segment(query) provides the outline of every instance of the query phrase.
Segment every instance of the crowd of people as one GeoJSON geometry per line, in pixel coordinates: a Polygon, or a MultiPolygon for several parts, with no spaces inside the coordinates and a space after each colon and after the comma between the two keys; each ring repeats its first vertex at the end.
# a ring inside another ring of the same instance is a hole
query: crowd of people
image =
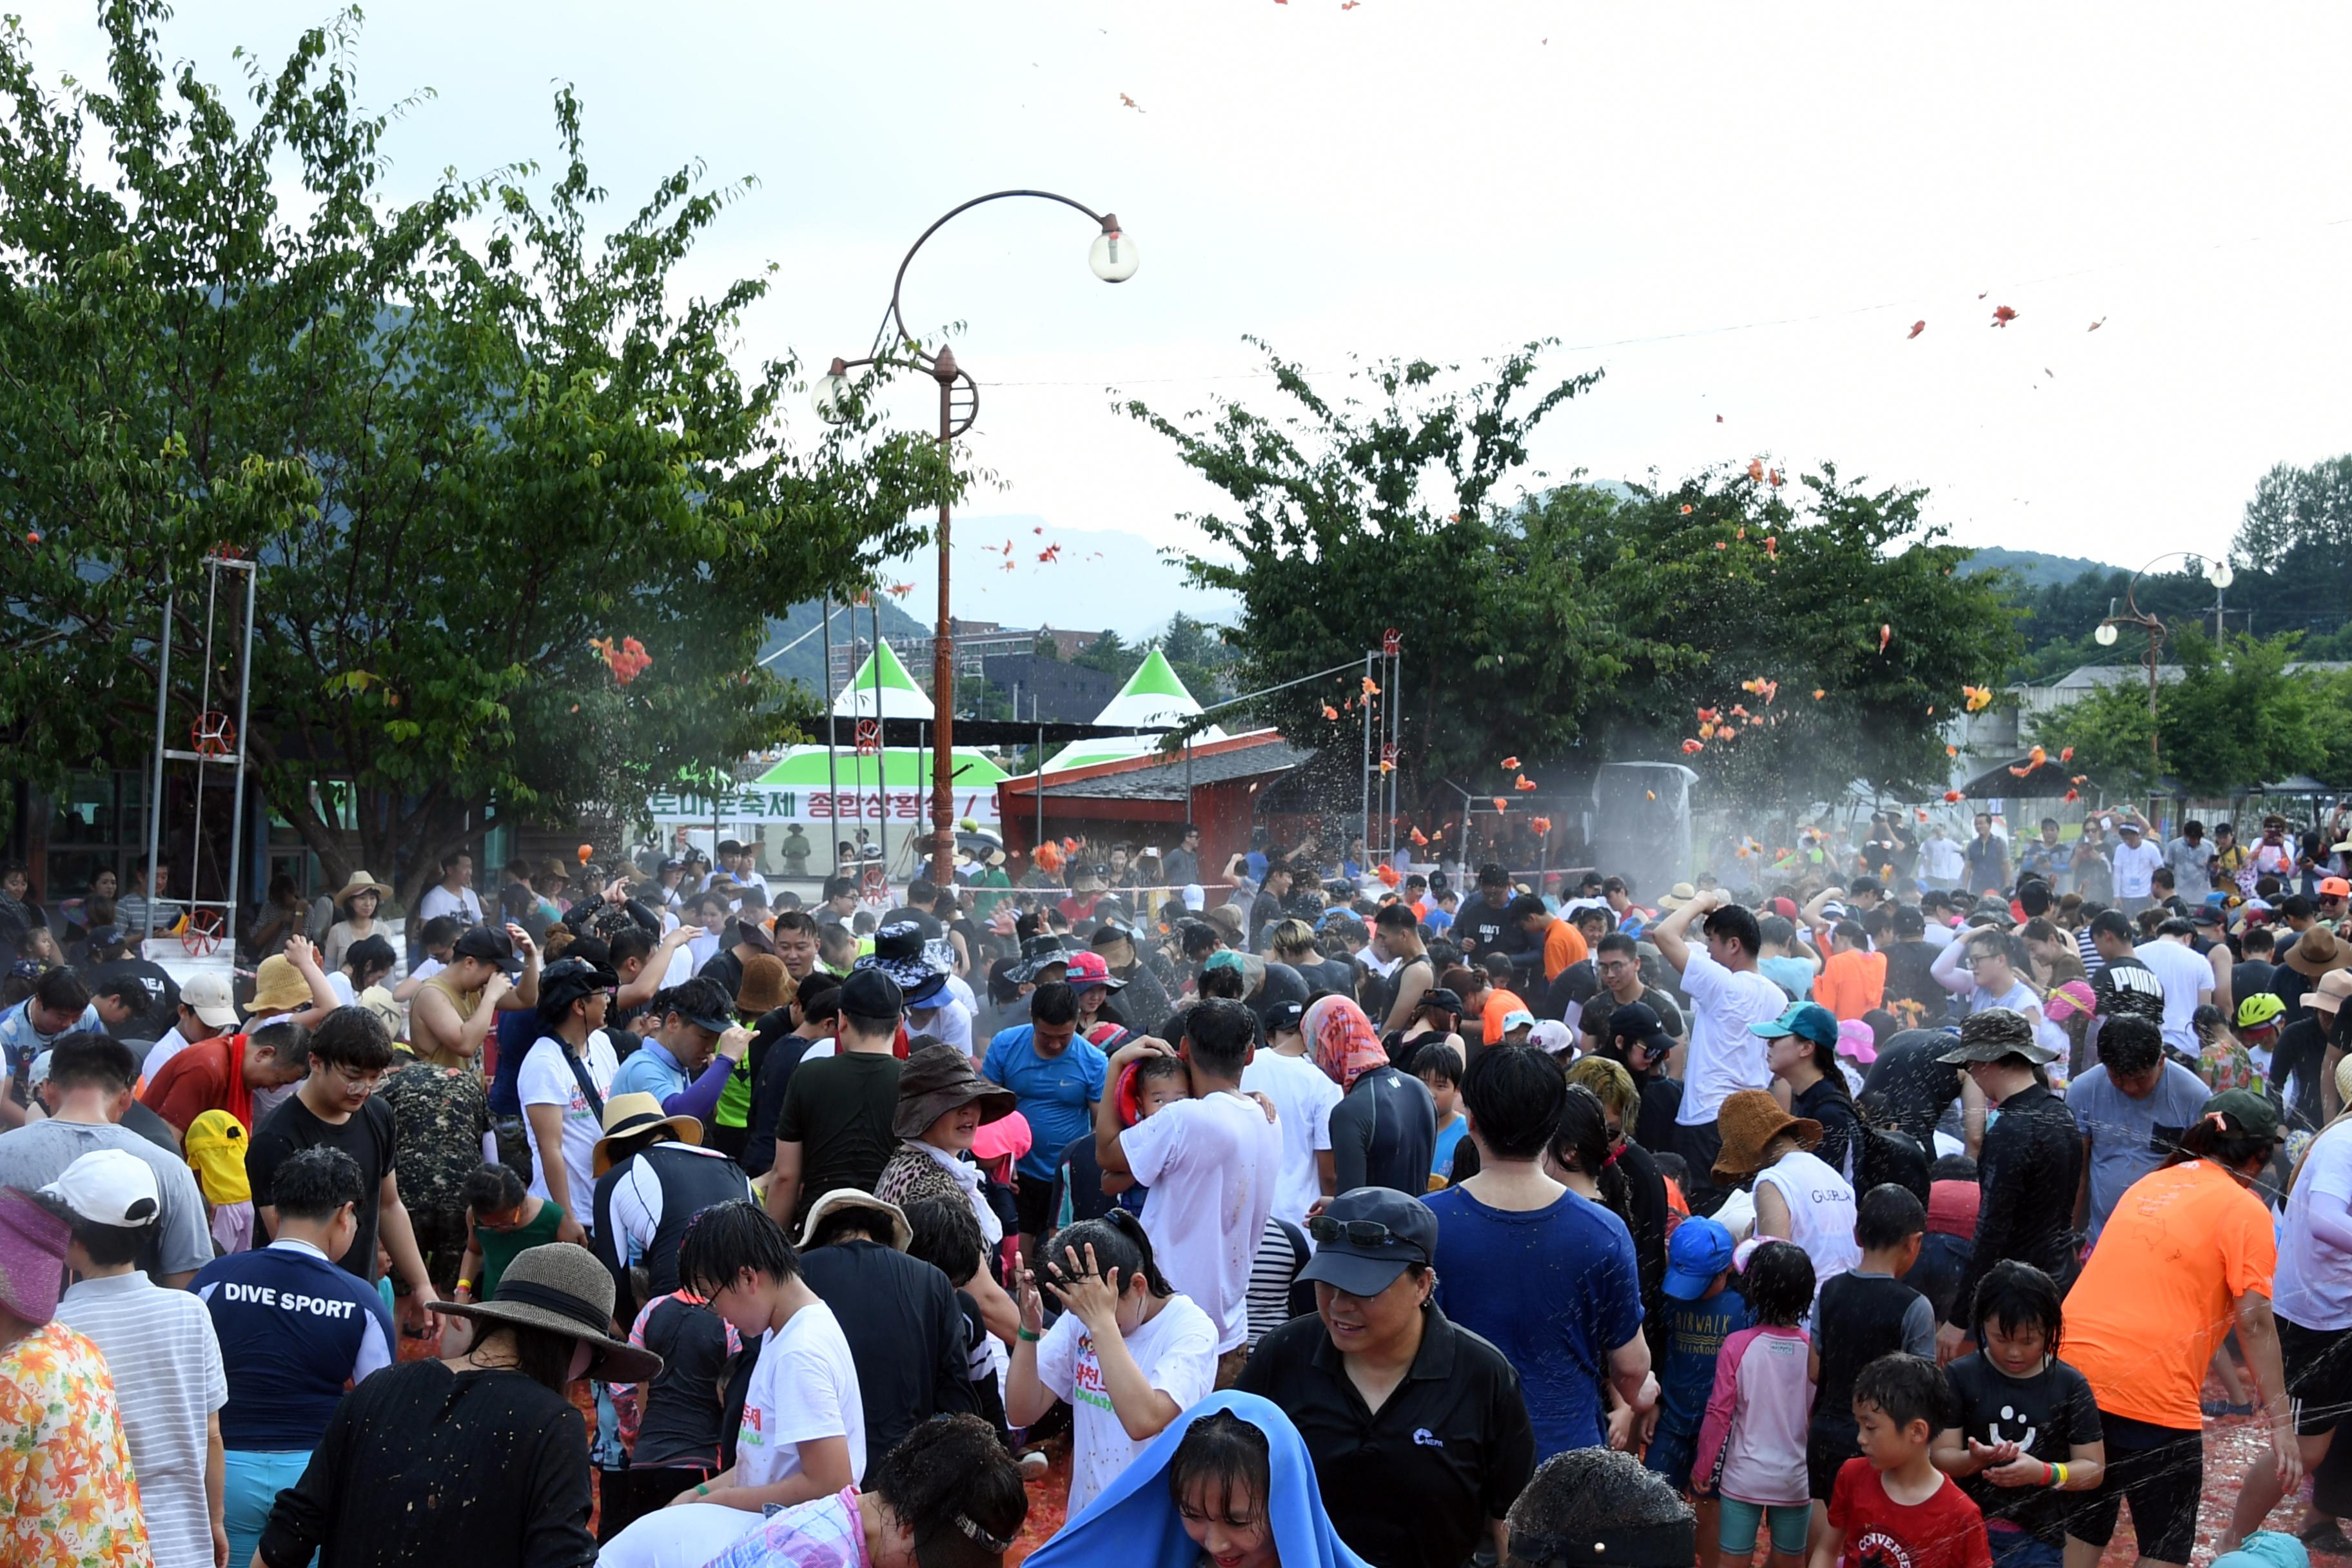
{"type": "Polygon", "coordinates": [[[242,934],[250,983],[162,970],[96,888],[62,928],[0,875],[18,959],[0,1002],[0,1561],[34,1565],[614,1564],[617,1568],[994,1568],[1058,1516],[1034,1562],[1402,1568],[1748,1563],[1762,1549],[1782,1568],[2088,1568],[2127,1517],[2145,1563],[2190,1563],[2211,1420],[2255,1417],[2267,1447],[2233,1483],[2221,1552],[2279,1568],[2344,1542],[2335,1428],[2352,1403],[2352,1152],[2337,1019],[2352,982],[2352,827],[2267,821],[2254,843],[2125,814],[2013,849],[1989,816],[1965,844],[1878,816],[1852,842],[1832,824],[1661,890],[1612,874],[1412,868],[1266,836],[1209,874],[1198,841],[1012,877],[982,841],[951,885],[915,879],[872,904],[854,845],[803,895],[743,844],[604,871],[516,865],[487,900],[457,854],[402,924],[364,872],[318,907],[280,889],[242,934]],[[2260,1527],[2300,1490],[2290,1532],[2260,1527]]]}

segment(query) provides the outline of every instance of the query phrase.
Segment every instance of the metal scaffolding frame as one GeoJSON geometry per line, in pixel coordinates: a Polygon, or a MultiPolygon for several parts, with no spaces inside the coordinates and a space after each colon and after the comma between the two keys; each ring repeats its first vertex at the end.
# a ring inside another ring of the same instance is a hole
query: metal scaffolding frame
{"type": "Polygon", "coordinates": [[[245,793],[253,637],[257,597],[257,563],[217,553],[206,558],[200,673],[187,749],[168,746],[173,714],[172,658],[176,595],[167,591],[163,604],[159,643],[155,738],[150,796],[147,805],[148,875],[142,943],[156,935],[159,913],[175,910],[178,918],[161,921],[163,931],[176,929],[190,957],[205,958],[226,942],[232,945],[241,891],[245,793]],[[186,897],[159,898],[153,893],[155,871],[161,866],[165,769],[173,762],[196,768],[186,897]],[[196,898],[205,830],[204,805],[207,785],[218,768],[229,769],[231,833],[223,900],[196,898]],[[237,671],[234,721],[214,707],[214,682],[219,665],[224,577],[231,573],[243,576],[242,634],[236,644],[237,671]]]}

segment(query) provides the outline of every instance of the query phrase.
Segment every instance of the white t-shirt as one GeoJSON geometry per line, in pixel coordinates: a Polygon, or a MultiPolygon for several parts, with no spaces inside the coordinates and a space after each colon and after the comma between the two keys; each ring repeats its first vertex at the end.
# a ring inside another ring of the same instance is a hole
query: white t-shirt
{"type": "Polygon", "coordinates": [[[354,1005],[355,995],[350,977],[345,972],[339,969],[329,972],[325,976],[329,988],[337,999],[339,1005],[347,1006],[354,1005]]]}
{"type": "Polygon", "coordinates": [[[906,1018],[910,1035],[929,1034],[968,1057],[972,1054],[972,1015],[944,988],[932,1007],[919,1010],[909,1009],[906,1018]]]}
{"type": "Polygon", "coordinates": [[[192,1293],[157,1288],[142,1273],[81,1280],[63,1294],[57,1319],[95,1342],[110,1366],[155,1568],[213,1568],[212,1542],[205,1484],[208,1416],[226,1405],[228,1393],[224,1365],[209,1310],[192,1293]]]}
{"type": "Polygon", "coordinates": [[[140,1073],[142,1079],[152,1080],[165,1064],[189,1046],[178,1026],[174,1026],[155,1042],[141,1063],[140,1073]]]}
{"type": "Polygon", "coordinates": [[[1930,879],[1939,881],[1958,881],[1965,871],[1965,857],[1960,846],[1950,837],[1931,837],[1920,846],[1925,875],[1930,879]]]}
{"type": "Polygon", "coordinates": [[[1679,1125],[1698,1125],[1715,1122],[1724,1099],[1738,1090],[1769,1087],[1766,1041],[1748,1033],[1748,1024],[1777,1018],[1788,1005],[1783,992],[1770,979],[1754,971],[1734,972],[1717,963],[1701,946],[1692,946],[1682,975],[1684,991],[1691,1003],[1685,1091],[1676,1118],[1679,1125]]]}
{"type": "Polygon", "coordinates": [[[2146,899],[2151,895],[2153,871],[2165,864],[2165,853],[2158,847],[2143,838],[2137,845],[2118,843],[2112,858],[2113,890],[2118,899],[2146,899]]]}
{"type": "MultiPolygon", "coordinates": [[[[1076,1313],[1065,1311],[1037,1347],[1037,1371],[1041,1385],[1073,1406],[1071,1483],[1066,1513],[1075,1518],[1128,1467],[1149,1443],[1130,1438],[1108,1395],[1092,1340],[1076,1313]]],[[[1125,1345],[1151,1387],[1170,1396],[1181,1410],[1196,1404],[1214,1390],[1218,1330],[1202,1310],[1181,1293],[1168,1298],[1157,1314],[1124,1339],[1125,1345]]]]}
{"type": "Polygon", "coordinates": [[[1276,1107],[1281,1159],[1272,1212],[1276,1216],[1302,1226],[1308,1209],[1321,1194],[1317,1152],[1330,1150],[1328,1117],[1342,1098],[1339,1089],[1322,1069],[1308,1059],[1261,1048],[1244,1070],[1241,1082],[1244,1093],[1263,1093],[1276,1107]]]}
{"type": "MultiPolygon", "coordinates": [[[[518,1089],[534,1162],[530,1193],[543,1199],[551,1196],[546,1182],[548,1154],[541,1148],[537,1130],[530,1122],[527,1110],[535,1104],[562,1107],[562,1120],[560,1154],[568,1174],[570,1196],[566,1210],[585,1228],[593,1229],[592,1160],[593,1146],[602,1135],[600,1123],[566,1058],[564,1043],[552,1037],[542,1036],[530,1049],[519,1072],[518,1089]]],[[[608,1095],[619,1062],[608,1037],[600,1030],[590,1035],[583,1060],[600,1097],[608,1095]]]]}
{"type": "Polygon", "coordinates": [[[1786,1153],[1769,1168],[1758,1173],[1755,1184],[1778,1188],[1790,1214],[1790,1240],[1805,1251],[1813,1265],[1816,1279],[1814,1296],[1817,1301],[1822,1283],[1859,1266],[1861,1251],[1854,1236],[1857,1208],[1854,1188],[1832,1167],[1814,1154],[1801,1150],[1786,1153]]]}
{"type": "Polygon", "coordinates": [[[2306,1330],[2335,1332],[2352,1328],[2352,1255],[2315,1236],[2308,1216],[2316,1205],[2342,1213],[2352,1206],[2352,1137],[2339,1129],[2321,1135],[2311,1144],[2287,1201],[2273,1281],[2273,1305],[2278,1315],[2306,1330]]]}
{"type": "Polygon", "coordinates": [[[693,977],[698,964],[692,953],[692,939],[673,951],[661,984],[663,989],[674,988],[693,977]]]}
{"type": "Polygon", "coordinates": [[[1247,1342],[1246,1296],[1252,1264],[1272,1207],[1282,1159],[1279,1134],[1256,1102],[1222,1090],[1202,1098],[1175,1102],[1121,1133],[1120,1143],[1136,1181],[1150,1189],[1141,1217],[1161,1274],[1174,1289],[1190,1298],[1217,1324],[1219,1354],[1247,1342]]]}
{"type": "Polygon", "coordinates": [[[2202,1049],[2191,1022],[2202,993],[2210,993],[2215,981],[2210,962],[2189,946],[2176,941],[2162,938],[2134,947],[2135,955],[2158,975],[2164,991],[2164,1013],[2161,1027],[2166,1043],[2194,1059],[2202,1049]]]}
{"type": "Polygon", "coordinates": [[[440,973],[446,966],[440,960],[427,956],[408,971],[408,978],[421,983],[440,973]]]}
{"type": "Polygon", "coordinates": [[[782,1327],[765,1335],[749,1389],[739,1431],[737,1483],[748,1487],[763,1487],[796,1475],[801,1469],[797,1443],[832,1436],[846,1436],[853,1484],[862,1480],[866,1457],[860,1388],[851,1352],[831,1309],[819,1300],[801,1309],[782,1327]]]}
{"type": "Polygon", "coordinates": [[[454,893],[436,882],[419,898],[415,919],[421,928],[422,923],[444,915],[456,916],[467,925],[482,923],[482,908],[478,895],[470,886],[454,893]]]}

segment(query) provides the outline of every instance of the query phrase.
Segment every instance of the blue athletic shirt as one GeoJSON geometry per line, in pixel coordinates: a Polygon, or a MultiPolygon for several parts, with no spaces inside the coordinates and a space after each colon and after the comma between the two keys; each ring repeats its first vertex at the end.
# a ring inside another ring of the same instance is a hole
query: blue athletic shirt
{"type": "Polygon", "coordinates": [[[246,1452],[309,1452],[316,1447],[346,1388],[394,1360],[393,1323],[376,1289],[327,1259],[323,1252],[305,1242],[282,1239],[258,1250],[217,1258],[198,1272],[191,1287],[209,1310],[223,1358],[230,1395],[220,1419],[225,1449],[246,1452]]]}
{"type": "Polygon", "coordinates": [[[1018,1162],[1019,1173],[1049,1183],[1054,1179],[1058,1154],[1071,1141],[1092,1131],[1090,1105],[1100,1100],[1105,1091],[1108,1059],[1103,1052],[1082,1037],[1075,1037],[1060,1056],[1041,1057],[1034,1047],[1034,1026],[1025,1024],[1001,1031],[992,1038],[983,1059],[982,1075],[990,1081],[1016,1093],[1017,1108],[1028,1123],[1034,1139],[1030,1152],[1018,1162]]]}

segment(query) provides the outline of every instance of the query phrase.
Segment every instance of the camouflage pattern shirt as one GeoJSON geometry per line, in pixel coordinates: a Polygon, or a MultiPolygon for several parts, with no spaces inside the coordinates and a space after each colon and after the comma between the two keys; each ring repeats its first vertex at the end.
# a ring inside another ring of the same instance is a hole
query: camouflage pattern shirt
{"type": "Polygon", "coordinates": [[[483,1079],[469,1070],[432,1066],[404,1054],[383,1079],[376,1092],[394,1112],[396,1134],[396,1173],[404,1203],[412,1209],[463,1205],[463,1187],[468,1175],[483,1163],[482,1140],[491,1125],[483,1079]]]}

